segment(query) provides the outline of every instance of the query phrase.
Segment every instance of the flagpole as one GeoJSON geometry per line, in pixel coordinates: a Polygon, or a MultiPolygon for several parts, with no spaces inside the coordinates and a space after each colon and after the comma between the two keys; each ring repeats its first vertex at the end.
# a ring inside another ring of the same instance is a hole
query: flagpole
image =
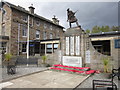
{"type": "MultiPolygon", "coordinates": [[[[27,38],[27,62],[28,60],[29,58],[29,18],[30,18],[28,14],[28,27],[27,38]]],[[[28,66],[28,62],[27,63],[27,67],[28,66]]]]}

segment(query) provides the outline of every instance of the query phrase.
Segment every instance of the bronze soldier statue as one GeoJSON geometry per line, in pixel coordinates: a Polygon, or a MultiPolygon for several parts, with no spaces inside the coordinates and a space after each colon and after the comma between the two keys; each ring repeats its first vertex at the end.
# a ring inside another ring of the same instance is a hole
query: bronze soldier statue
{"type": "Polygon", "coordinates": [[[71,29],[71,23],[77,22],[76,23],[79,28],[80,26],[77,21],[78,21],[76,17],[75,18],[75,13],[78,11],[75,12],[71,11],[68,7],[67,12],[67,17],[68,15],[67,23],[68,21],[71,29]]]}

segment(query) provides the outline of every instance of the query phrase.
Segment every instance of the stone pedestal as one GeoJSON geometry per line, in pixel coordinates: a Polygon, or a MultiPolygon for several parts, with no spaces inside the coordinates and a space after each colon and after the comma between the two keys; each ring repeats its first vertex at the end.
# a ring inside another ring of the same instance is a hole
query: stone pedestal
{"type": "Polygon", "coordinates": [[[84,66],[84,61],[83,61],[85,57],[86,43],[86,39],[84,30],[83,30],[79,27],[75,27],[71,28],[68,28],[66,32],[65,31],[64,44],[64,54],[62,62],[63,65],[73,66],[77,66],[77,67],[79,66],[80,67],[84,66]]]}

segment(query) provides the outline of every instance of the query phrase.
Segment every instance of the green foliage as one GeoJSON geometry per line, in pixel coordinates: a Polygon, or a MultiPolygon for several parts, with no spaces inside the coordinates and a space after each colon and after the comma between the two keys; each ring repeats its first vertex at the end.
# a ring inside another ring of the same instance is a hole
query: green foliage
{"type": "Polygon", "coordinates": [[[94,26],[92,29],[92,33],[99,33],[100,32],[100,28],[98,26],[94,26]]]}
{"type": "Polygon", "coordinates": [[[119,27],[116,26],[112,26],[111,31],[119,31],[119,27]]]}
{"type": "Polygon", "coordinates": [[[5,54],[5,61],[10,61],[10,60],[12,57],[13,56],[9,53],[5,54]]]}
{"type": "Polygon", "coordinates": [[[104,71],[105,73],[110,72],[108,70],[109,58],[107,57],[103,57],[105,58],[102,58],[104,66],[104,71]]]}
{"type": "Polygon", "coordinates": [[[43,55],[45,56],[42,56],[43,64],[45,64],[47,59],[47,56],[43,55]]]}
{"type": "Polygon", "coordinates": [[[86,33],[90,33],[90,30],[88,29],[87,28],[86,33]]]}
{"type": "MultiPolygon", "coordinates": [[[[119,29],[120,27],[116,26],[112,26],[111,28],[108,26],[104,26],[100,27],[96,25],[96,26],[93,27],[91,31],[93,33],[97,33],[106,32],[115,31],[119,31],[119,29]]],[[[90,33],[90,29],[89,31],[87,28],[86,33],[90,33]]]]}

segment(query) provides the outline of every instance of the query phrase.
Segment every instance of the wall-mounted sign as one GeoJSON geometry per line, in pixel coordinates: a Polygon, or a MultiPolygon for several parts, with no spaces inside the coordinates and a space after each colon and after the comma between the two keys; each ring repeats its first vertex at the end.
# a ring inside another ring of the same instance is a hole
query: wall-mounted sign
{"type": "Polygon", "coordinates": [[[86,52],[86,63],[90,63],[90,51],[88,49],[86,52]]]}
{"type": "Polygon", "coordinates": [[[120,48],[120,39],[115,39],[114,44],[115,44],[115,48],[120,48]]]}
{"type": "Polygon", "coordinates": [[[28,46],[33,47],[34,47],[34,44],[31,44],[28,46]]]}
{"type": "Polygon", "coordinates": [[[70,39],[70,54],[73,55],[74,55],[74,36],[71,36],[70,39]]]}
{"type": "Polygon", "coordinates": [[[66,55],[69,55],[69,37],[66,37],[66,55]]]}
{"type": "Polygon", "coordinates": [[[76,55],[80,55],[80,36],[76,36],[76,55]]]}

